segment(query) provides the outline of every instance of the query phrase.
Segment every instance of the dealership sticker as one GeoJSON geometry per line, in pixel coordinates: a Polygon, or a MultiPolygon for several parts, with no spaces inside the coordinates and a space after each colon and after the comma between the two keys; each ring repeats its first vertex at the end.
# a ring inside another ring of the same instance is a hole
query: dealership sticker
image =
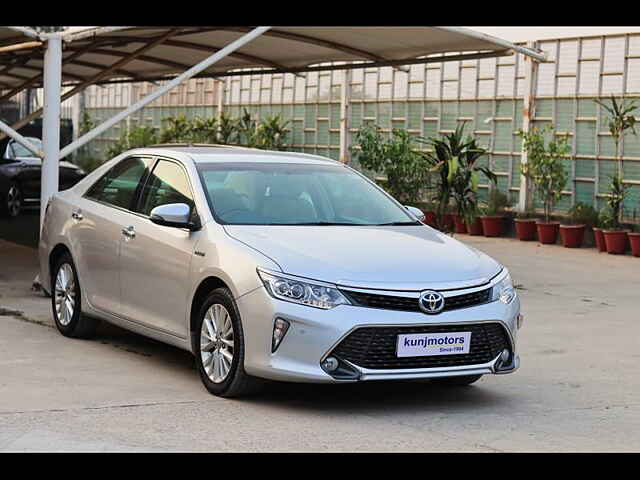
{"type": "Polygon", "coordinates": [[[397,357],[433,356],[438,355],[466,354],[469,353],[470,346],[471,332],[449,332],[445,333],[430,333],[408,334],[398,335],[397,352],[397,357]]]}

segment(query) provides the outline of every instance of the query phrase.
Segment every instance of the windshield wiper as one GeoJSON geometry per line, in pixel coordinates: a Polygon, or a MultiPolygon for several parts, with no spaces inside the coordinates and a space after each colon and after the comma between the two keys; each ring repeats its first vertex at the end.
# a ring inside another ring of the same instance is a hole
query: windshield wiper
{"type": "Polygon", "coordinates": [[[421,225],[421,223],[417,221],[399,221],[395,222],[384,223],[373,225],[376,226],[395,226],[416,225],[421,225]]]}
{"type": "Polygon", "coordinates": [[[317,221],[315,222],[306,222],[287,224],[283,224],[286,225],[298,226],[301,225],[322,226],[330,226],[343,225],[341,226],[349,225],[354,226],[352,225],[357,225],[359,224],[349,223],[330,222],[326,221],[317,221]]]}

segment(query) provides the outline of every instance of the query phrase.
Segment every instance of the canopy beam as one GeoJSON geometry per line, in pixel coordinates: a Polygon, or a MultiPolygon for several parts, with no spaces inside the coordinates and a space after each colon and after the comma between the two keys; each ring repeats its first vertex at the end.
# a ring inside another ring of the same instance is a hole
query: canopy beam
{"type": "Polygon", "coordinates": [[[75,141],[65,147],[60,153],[60,157],[63,158],[76,150],[131,114],[140,109],[184,81],[191,78],[227,56],[234,51],[261,35],[268,31],[270,27],[257,27],[225,47],[189,69],[166,84],[101,124],[75,141]]]}
{"type": "MultiPolygon", "coordinates": [[[[158,37],[152,42],[138,49],[124,58],[113,64],[101,72],[79,84],[59,98],[61,102],[100,80],[113,71],[117,70],[141,55],[148,50],[161,43],[175,33],[178,29],[172,29],[160,37],[158,37]]],[[[25,117],[11,127],[17,129],[27,124],[32,120],[39,117],[43,112],[43,108],[35,111],[31,114],[25,117]]],[[[4,138],[4,135],[0,135],[0,139],[4,138]]],[[[48,38],[58,38],[54,36],[48,38]]]]}

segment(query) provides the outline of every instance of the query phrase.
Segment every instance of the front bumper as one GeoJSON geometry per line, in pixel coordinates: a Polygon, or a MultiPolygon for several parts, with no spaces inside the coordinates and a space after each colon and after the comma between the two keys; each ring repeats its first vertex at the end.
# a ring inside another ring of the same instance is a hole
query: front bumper
{"type": "Polygon", "coordinates": [[[242,320],[245,340],[245,371],[253,376],[282,381],[321,383],[332,383],[371,380],[409,379],[512,372],[518,368],[520,360],[516,350],[516,343],[520,305],[518,296],[508,305],[498,301],[458,310],[446,311],[436,315],[427,315],[420,312],[399,311],[344,305],[328,310],[324,310],[273,299],[265,288],[261,287],[236,299],[242,320]],[[495,321],[503,326],[508,335],[511,356],[507,365],[502,363],[499,356],[483,364],[429,368],[399,368],[379,370],[365,368],[351,364],[351,368],[357,372],[357,378],[335,378],[321,368],[321,363],[344,338],[357,328],[390,326],[399,327],[409,327],[439,325],[461,326],[495,321]],[[291,325],[275,353],[271,353],[273,326],[277,317],[287,320],[291,325]]]}

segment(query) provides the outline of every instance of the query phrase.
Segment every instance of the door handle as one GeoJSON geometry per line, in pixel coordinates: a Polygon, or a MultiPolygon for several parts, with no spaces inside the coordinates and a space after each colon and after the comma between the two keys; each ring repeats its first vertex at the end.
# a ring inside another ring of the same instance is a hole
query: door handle
{"type": "Polygon", "coordinates": [[[83,219],[83,216],[80,210],[76,210],[72,211],[71,217],[75,220],[80,221],[83,219]]]}
{"type": "Polygon", "coordinates": [[[122,230],[122,234],[126,237],[130,239],[135,238],[135,231],[133,226],[128,226],[130,227],[124,228],[122,230]]]}

